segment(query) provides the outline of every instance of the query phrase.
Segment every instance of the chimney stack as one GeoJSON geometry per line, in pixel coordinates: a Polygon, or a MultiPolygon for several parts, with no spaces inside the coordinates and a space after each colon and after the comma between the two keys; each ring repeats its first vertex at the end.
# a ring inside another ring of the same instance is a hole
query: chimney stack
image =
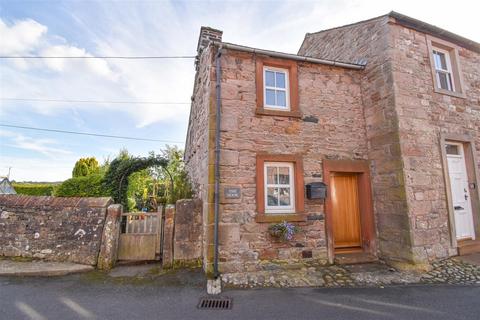
{"type": "Polygon", "coordinates": [[[204,48],[208,46],[211,41],[215,41],[220,42],[222,41],[222,37],[223,31],[215,29],[208,27],[202,26],[200,30],[200,33],[197,48],[197,52],[200,53],[204,48]]]}

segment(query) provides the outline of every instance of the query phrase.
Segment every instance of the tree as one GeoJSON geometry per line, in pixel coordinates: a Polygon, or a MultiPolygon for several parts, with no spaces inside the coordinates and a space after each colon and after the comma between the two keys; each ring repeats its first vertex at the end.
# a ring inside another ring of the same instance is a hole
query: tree
{"type": "Polygon", "coordinates": [[[193,193],[192,187],[185,169],[185,164],[183,160],[184,152],[176,146],[172,147],[167,145],[165,150],[163,152],[163,156],[169,161],[163,176],[163,180],[165,184],[165,203],[175,203],[177,200],[191,198],[193,193]]]}
{"type": "Polygon", "coordinates": [[[95,157],[90,157],[88,158],[82,158],[80,159],[76,162],[72,172],[72,177],[84,177],[92,174],[96,174],[99,173],[100,169],[99,164],[95,157]]]}

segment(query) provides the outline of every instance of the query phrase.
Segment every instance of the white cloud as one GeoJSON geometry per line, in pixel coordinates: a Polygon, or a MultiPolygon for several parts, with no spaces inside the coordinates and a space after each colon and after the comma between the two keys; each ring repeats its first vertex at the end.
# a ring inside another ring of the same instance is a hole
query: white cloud
{"type": "Polygon", "coordinates": [[[11,27],[7,26],[0,18],[0,33],[1,37],[0,54],[5,55],[25,54],[33,51],[40,43],[41,39],[47,31],[47,27],[31,19],[16,21],[11,27]]]}
{"type": "Polygon", "coordinates": [[[87,70],[101,77],[104,77],[112,81],[116,80],[118,76],[112,71],[107,62],[103,59],[90,59],[93,55],[89,53],[87,53],[85,49],[67,45],[51,45],[39,51],[40,56],[56,56],[61,57],[65,56],[86,57],[89,59],[74,59],[73,61],[69,59],[45,59],[44,62],[49,68],[58,72],[64,72],[68,71],[72,72],[87,71],[83,68],[87,66],[87,70]]]}
{"type": "MultiPolygon", "coordinates": [[[[193,84],[193,61],[123,60],[90,59],[50,59],[38,60],[16,59],[0,64],[2,83],[0,90],[0,97],[21,98],[116,101],[123,100],[132,101],[188,102],[193,84]]],[[[184,121],[188,115],[189,105],[161,105],[143,104],[123,105],[103,103],[99,104],[81,104],[36,102],[17,105],[2,103],[1,113],[21,108],[31,110],[38,113],[55,115],[66,110],[89,110],[126,113],[141,127],[164,121],[184,121]]],[[[47,27],[32,20],[16,21],[9,26],[0,20],[4,33],[11,34],[18,34],[18,29],[25,30],[21,26],[27,24],[43,31],[35,39],[15,49],[16,54],[32,54],[44,56],[72,56],[91,57],[95,55],[83,48],[69,44],[67,40],[57,35],[47,33],[47,27]]],[[[92,40],[97,41],[96,55],[140,55],[146,52],[156,55],[164,50],[160,41],[149,47],[146,41],[138,37],[135,30],[124,24],[124,33],[92,40]]],[[[116,22],[112,29],[121,30],[122,22],[116,22]]],[[[154,30],[147,36],[154,38],[154,30]]],[[[138,28],[142,22],[137,22],[138,28]]]]}
{"type": "Polygon", "coordinates": [[[56,140],[51,139],[39,138],[35,138],[16,133],[10,131],[0,130],[0,137],[7,138],[2,140],[10,139],[10,142],[2,141],[2,145],[6,146],[21,149],[37,152],[50,158],[54,158],[60,155],[65,155],[72,154],[71,151],[60,148],[57,147],[58,143],[56,140]]]}

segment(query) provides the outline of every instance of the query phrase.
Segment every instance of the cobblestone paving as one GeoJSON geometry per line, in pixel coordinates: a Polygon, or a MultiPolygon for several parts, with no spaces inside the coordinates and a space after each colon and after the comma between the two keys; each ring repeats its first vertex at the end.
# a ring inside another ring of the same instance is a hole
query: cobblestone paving
{"type": "Polygon", "coordinates": [[[433,270],[422,276],[421,281],[423,283],[437,283],[460,284],[480,284],[480,266],[475,266],[475,265],[463,262],[455,258],[433,263],[433,270]]]}
{"type": "Polygon", "coordinates": [[[480,267],[457,260],[453,258],[434,263],[432,270],[428,272],[412,271],[400,271],[381,263],[375,263],[352,265],[303,265],[295,264],[280,265],[270,264],[265,266],[265,270],[259,272],[222,274],[222,281],[228,286],[249,288],[254,287],[307,287],[364,287],[422,283],[427,284],[443,283],[454,284],[480,284],[480,267]]]}

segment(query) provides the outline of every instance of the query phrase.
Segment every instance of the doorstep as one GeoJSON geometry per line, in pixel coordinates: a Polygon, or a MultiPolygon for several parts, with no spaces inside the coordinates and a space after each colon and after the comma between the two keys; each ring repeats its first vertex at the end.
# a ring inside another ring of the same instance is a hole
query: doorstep
{"type": "Polygon", "coordinates": [[[474,265],[480,268],[480,253],[471,253],[473,254],[464,255],[455,257],[455,259],[460,261],[474,265]]]}
{"type": "Polygon", "coordinates": [[[359,264],[370,263],[378,261],[377,257],[369,253],[361,252],[357,252],[353,253],[343,253],[335,254],[334,263],[337,264],[342,265],[359,264]]]}
{"type": "Polygon", "coordinates": [[[470,254],[475,253],[480,253],[480,240],[474,240],[468,239],[470,240],[464,240],[458,241],[458,254],[461,256],[470,254]]]}

